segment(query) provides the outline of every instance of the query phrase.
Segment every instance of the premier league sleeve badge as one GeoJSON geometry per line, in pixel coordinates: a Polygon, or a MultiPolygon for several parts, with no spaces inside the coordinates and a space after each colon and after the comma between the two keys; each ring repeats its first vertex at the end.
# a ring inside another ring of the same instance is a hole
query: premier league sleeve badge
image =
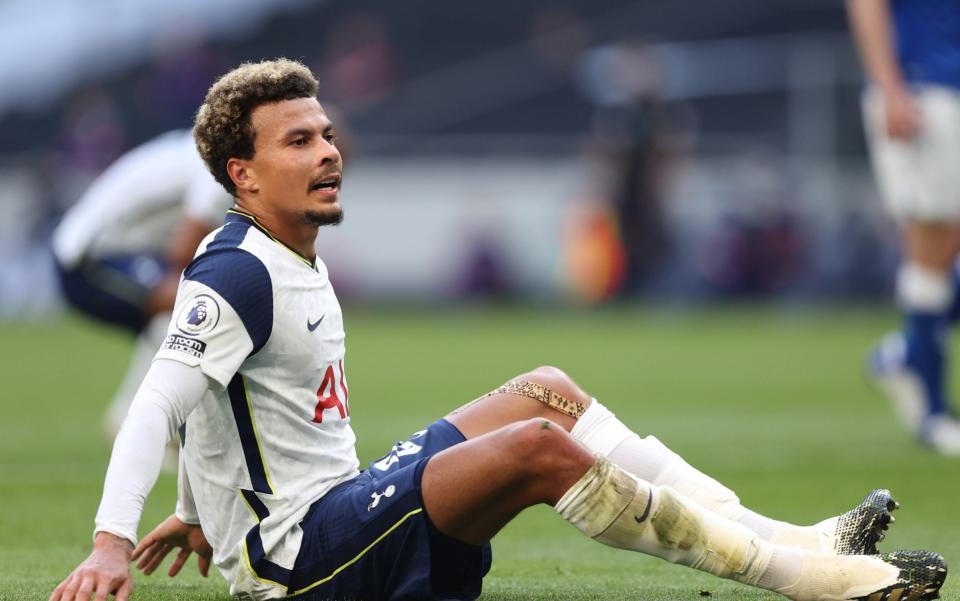
{"type": "Polygon", "coordinates": [[[192,336],[201,336],[210,332],[217,326],[220,316],[220,309],[216,299],[206,294],[199,294],[185,304],[177,316],[176,327],[185,334],[192,336]]]}

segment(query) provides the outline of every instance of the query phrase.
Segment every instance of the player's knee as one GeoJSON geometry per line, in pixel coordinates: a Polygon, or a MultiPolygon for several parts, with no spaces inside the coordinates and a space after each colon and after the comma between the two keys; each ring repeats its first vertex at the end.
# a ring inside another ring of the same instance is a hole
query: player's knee
{"type": "Polygon", "coordinates": [[[558,387],[575,387],[577,386],[573,379],[564,371],[556,366],[539,366],[527,374],[528,378],[545,384],[543,385],[552,384],[558,387]]]}
{"type": "Polygon", "coordinates": [[[569,470],[576,470],[593,462],[593,456],[589,451],[570,436],[566,430],[555,422],[544,418],[535,418],[516,423],[512,426],[510,443],[512,455],[519,465],[532,476],[561,474],[569,470]]]}
{"type": "Polygon", "coordinates": [[[561,369],[557,367],[548,365],[544,365],[534,369],[529,373],[536,374],[540,374],[546,377],[555,378],[569,378],[569,376],[561,369]]]}
{"type": "Polygon", "coordinates": [[[516,379],[531,381],[546,387],[561,396],[572,401],[586,405],[590,405],[591,399],[567,373],[555,366],[541,366],[525,374],[520,375],[516,379]]]}

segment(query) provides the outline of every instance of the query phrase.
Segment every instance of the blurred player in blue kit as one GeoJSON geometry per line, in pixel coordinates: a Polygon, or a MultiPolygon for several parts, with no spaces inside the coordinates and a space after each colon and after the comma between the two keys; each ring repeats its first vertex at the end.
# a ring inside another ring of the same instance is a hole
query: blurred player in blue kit
{"type": "Polygon", "coordinates": [[[75,309],[100,321],[121,327],[137,336],[137,343],[126,374],[108,407],[105,427],[111,440],[117,433],[131,401],[166,333],[181,272],[190,260],[203,237],[221,224],[226,211],[234,201],[208,172],[196,150],[189,130],[168,132],[129,151],[101,174],[65,216],[54,233],[52,244],[57,270],[64,296],[75,309]]]}
{"type": "Polygon", "coordinates": [[[865,128],[881,194],[901,226],[904,257],[896,278],[896,295],[905,318],[902,330],[888,335],[874,351],[870,360],[872,373],[891,398],[903,425],[922,442],[942,454],[960,456],[960,422],[950,406],[946,383],[948,330],[960,315],[960,277],[956,263],[960,245],[960,4],[954,0],[847,0],[849,19],[869,84],[863,98],[865,128]]]}
{"type": "Polygon", "coordinates": [[[51,601],[128,598],[132,589],[129,561],[151,574],[174,547],[180,549],[169,573],[176,575],[192,552],[198,553],[203,574],[213,561],[238,599],[448,599],[476,599],[492,559],[490,539],[523,509],[546,502],[582,533],[606,545],[644,553],[801,600],[898,598],[907,601],[933,598],[947,574],[941,556],[921,551],[874,555],[896,505],[886,490],[876,489],[854,509],[811,526],[798,526],[764,517],[744,507],[733,492],[689,465],[654,437],[641,438],[559,369],[544,366],[523,374],[419,431],[361,472],[356,452],[346,371],[344,320],[325,267],[313,250],[320,226],[339,224],[342,163],[333,126],[316,98],[317,80],[302,64],[281,59],[242,65],[214,83],[198,113],[194,133],[199,151],[217,180],[237,199],[223,226],[205,238],[184,273],[168,333],[138,391],[114,447],[97,516],[93,552],[52,592],[51,601]],[[137,544],[137,531],[145,499],[157,478],[164,444],[185,424],[175,512],[137,544]]]}

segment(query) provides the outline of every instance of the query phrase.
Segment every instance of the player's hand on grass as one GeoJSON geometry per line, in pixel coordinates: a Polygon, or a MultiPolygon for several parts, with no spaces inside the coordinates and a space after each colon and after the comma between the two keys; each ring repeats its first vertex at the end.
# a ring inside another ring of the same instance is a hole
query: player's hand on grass
{"type": "Polygon", "coordinates": [[[98,532],[95,538],[93,551],[53,592],[49,601],[88,601],[93,594],[95,601],[105,601],[113,593],[116,601],[126,601],[133,590],[133,584],[129,566],[131,558],[131,542],[107,532],[98,532]]]}
{"type": "Polygon", "coordinates": [[[185,523],[175,516],[171,515],[140,541],[134,550],[131,559],[137,562],[137,567],[146,575],[152,574],[174,547],[180,549],[168,572],[169,577],[176,576],[192,553],[196,552],[198,556],[198,568],[201,575],[207,577],[213,550],[207,541],[200,526],[185,523]]]}

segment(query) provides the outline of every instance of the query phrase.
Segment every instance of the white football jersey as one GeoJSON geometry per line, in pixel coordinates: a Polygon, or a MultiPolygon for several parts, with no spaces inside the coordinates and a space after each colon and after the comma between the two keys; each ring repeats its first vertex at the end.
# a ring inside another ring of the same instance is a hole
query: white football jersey
{"type": "Polygon", "coordinates": [[[98,258],[113,255],[162,254],[180,217],[186,215],[215,227],[221,224],[226,210],[232,206],[234,200],[216,181],[206,168],[197,151],[190,131],[179,130],[164,134],[130,151],[105,170],[67,213],[54,233],[52,242],[54,254],[62,265],[72,267],[85,257],[98,258]]]}
{"type": "Polygon", "coordinates": [[[335,485],[357,475],[359,466],[349,414],[347,379],[344,372],[345,336],[341,310],[322,261],[313,264],[280,242],[248,214],[230,210],[224,225],[201,242],[196,259],[185,269],[168,335],[156,356],[197,366],[216,383],[186,420],[184,459],[202,528],[215,551],[214,561],[231,585],[231,594],[261,599],[286,596],[288,579],[300,548],[302,533],[299,523],[311,505],[335,485]]]}

